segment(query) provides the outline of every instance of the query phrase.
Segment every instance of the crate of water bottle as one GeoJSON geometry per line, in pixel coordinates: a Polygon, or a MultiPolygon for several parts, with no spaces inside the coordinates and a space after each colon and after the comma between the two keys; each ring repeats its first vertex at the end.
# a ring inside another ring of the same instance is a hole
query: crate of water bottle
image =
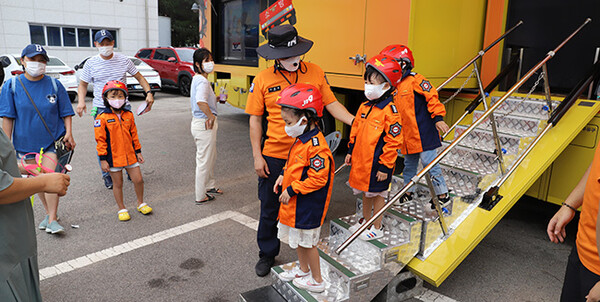
{"type": "MultiPolygon", "coordinates": [[[[496,125],[499,132],[508,133],[520,136],[535,136],[538,132],[540,124],[540,120],[531,118],[514,116],[498,114],[494,114],[496,125]]],[[[491,130],[490,121],[489,116],[484,122],[479,125],[479,128],[489,130],[491,130]]],[[[473,116],[474,121],[478,120],[482,116],[484,112],[482,111],[474,111],[473,116]]]]}
{"type": "MultiPolygon", "coordinates": [[[[527,117],[538,119],[548,119],[550,111],[558,106],[561,103],[557,101],[551,101],[549,106],[546,100],[536,99],[526,99],[519,97],[510,97],[505,100],[495,111],[496,114],[506,114],[527,117]]],[[[501,97],[492,97],[491,104],[495,104],[501,97]]]]}
{"type": "MultiPolygon", "coordinates": [[[[441,162],[446,165],[466,170],[480,174],[486,174],[495,173],[498,169],[498,160],[496,155],[492,153],[483,151],[479,151],[475,149],[458,146],[456,146],[443,158],[441,162]]],[[[443,142],[442,148],[448,147],[449,143],[443,142]]]]}
{"type": "MultiPolygon", "coordinates": [[[[493,153],[496,149],[492,131],[481,129],[473,129],[458,145],[493,153]]],[[[504,133],[498,133],[499,138],[502,150],[504,154],[518,154],[521,137],[504,133]]],[[[461,135],[468,127],[460,125],[455,128],[455,138],[461,135]]]]}

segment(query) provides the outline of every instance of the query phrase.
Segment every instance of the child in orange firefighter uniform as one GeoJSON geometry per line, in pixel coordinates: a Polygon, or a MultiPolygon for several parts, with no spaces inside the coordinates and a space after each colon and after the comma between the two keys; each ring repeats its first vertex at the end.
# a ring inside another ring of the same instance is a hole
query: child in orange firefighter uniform
{"type": "MultiPolygon", "coordinates": [[[[446,113],[445,107],[439,100],[437,91],[423,75],[413,72],[414,60],[411,50],[403,45],[390,45],[381,51],[381,53],[392,57],[402,66],[402,77],[397,87],[398,92],[395,98],[402,120],[402,130],[403,142],[399,148],[404,157],[404,164],[403,177],[405,185],[417,174],[419,159],[425,168],[437,155],[436,149],[441,147],[440,133],[448,132],[449,128],[443,119],[446,113]]],[[[450,199],[446,183],[439,165],[435,165],[429,172],[431,176],[434,189],[442,207],[448,206],[450,199]]],[[[416,188],[414,186],[401,198],[401,202],[411,201],[416,188]]],[[[430,199],[430,208],[434,209],[434,202],[430,199]]]]}
{"type": "MultiPolygon", "coordinates": [[[[401,118],[397,108],[394,103],[395,87],[401,77],[401,67],[393,58],[385,55],[377,55],[368,61],[364,76],[365,84],[365,94],[368,100],[362,104],[359,108],[352,126],[349,141],[349,150],[345,160],[346,165],[351,165],[351,169],[348,184],[353,190],[355,194],[363,193],[363,218],[359,219],[358,223],[350,227],[350,231],[355,232],[364,222],[372,217],[372,210],[374,214],[383,208],[398,154],[397,150],[402,143],[401,128],[401,118]]],[[[380,239],[384,234],[383,226],[380,217],[367,229],[359,237],[364,240],[380,239]]]]}
{"type": "Polygon", "coordinates": [[[113,181],[113,194],[119,209],[117,218],[121,221],[128,221],[130,216],[123,202],[123,179],[122,170],[126,169],[132,180],[137,198],[137,210],[144,215],[152,213],[152,208],[143,201],[143,195],[144,185],[139,163],[145,163],[142,155],[133,113],[124,108],[127,91],[126,85],[119,81],[109,81],[104,86],[102,95],[105,103],[105,108],[96,118],[94,122],[95,137],[97,142],[97,149],[102,171],[109,172],[113,181]]]}
{"type": "Polygon", "coordinates": [[[322,117],[323,103],[318,88],[309,84],[295,84],[283,89],[276,103],[282,107],[281,116],[285,123],[285,132],[295,139],[290,151],[282,173],[276,181],[273,189],[276,194],[281,191],[278,230],[278,236],[280,240],[287,239],[291,248],[297,249],[299,265],[278,275],[281,279],[288,282],[293,280],[293,284],[300,288],[315,292],[322,292],[326,288],[321,275],[319,261],[319,254],[316,246],[319,240],[320,230],[326,215],[331,195],[334,172],[334,163],[332,154],[324,137],[318,126],[318,121],[322,117]]]}

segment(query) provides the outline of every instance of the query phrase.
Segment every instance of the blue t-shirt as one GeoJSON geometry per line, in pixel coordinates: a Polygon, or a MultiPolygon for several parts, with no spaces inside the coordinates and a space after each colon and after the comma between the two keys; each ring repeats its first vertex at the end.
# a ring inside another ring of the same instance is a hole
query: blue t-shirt
{"type": "Polygon", "coordinates": [[[66,133],[63,117],[74,116],[74,112],[68,95],[64,87],[58,80],[54,80],[47,76],[38,81],[30,81],[24,75],[19,76],[43,117],[50,130],[54,135],[51,137],[23,88],[18,79],[15,79],[14,84],[16,85],[14,95],[12,87],[13,81],[11,80],[5,82],[0,93],[0,117],[14,118],[12,138],[13,144],[17,152],[23,153],[34,152],[39,152],[42,147],[45,149],[51,146],[54,141],[66,133]],[[57,91],[51,81],[56,81],[57,91]]]}
{"type": "Polygon", "coordinates": [[[202,102],[207,103],[212,114],[216,116],[218,115],[217,110],[217,103],[216,96],[210,84],[206,78],[202,75],[196,74],[193,78],[191,85],[190,94],[191,105],[192,111],[192,115],[196,118],[206,119],[207,115],[200,109],[197,103],[202,102]]]}

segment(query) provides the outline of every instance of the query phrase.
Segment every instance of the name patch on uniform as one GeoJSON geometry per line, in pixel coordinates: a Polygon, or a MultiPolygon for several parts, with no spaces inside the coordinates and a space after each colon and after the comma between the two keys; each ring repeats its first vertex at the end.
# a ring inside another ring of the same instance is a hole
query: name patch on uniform
{"type": "Polygon", "coordinates": [[[390,134],[394,137],[398,136],[401,132],[401,126],[400,124],[396,122],[390,126],[389,134],[390,134]]]}
{"type": "Polygon", "coordinates": [[[393,113],[398,113],[397,109],[395,105],[391,105],[390,107],[391,107],[393,113]]]}
{"type": "Polygon", "coordinates": [[[253,83],[252,83],[249,90],[250,93],[253,93],[254,88],[255,84],[253,83]]]}
{"type": "Polygon", "coordinates": [[[116,121],[115,119],[109,119],[108,118],[107,123],[112,123],[116,121]]]}
{"type": "Polygon", "coordinates": [[[420,87],[424,90],[422,91],[430,92],[430,91],[432,87],[429,81],[425,80],[422,80],[421,85],[420,83],[420,87]]]}
{"type": "Polygon", "coordinates": [[[281,90],[281,86],[274,86],[276,87],[272,87],[268,88],[268,92],[274,92],[279,91],[281,90]]]}
{"type": "Polygon", "coordinates": [[[101,125],[101,120],[97,119],[94,121],[94,127],[100,127],[101,125]]]}
{"type": "Polygon", "coordinates": [[[313,137],[312,140],[313,147],[314,146],[319,146],[319,141],[317,137],[313,137]]]}
{"type": "Polygon", "coordinates": [[[365,113],[361,113],[361,118],[365,118],[365,113]]]}
{"type": "Polygon", "coordinates": [[[317,172],[324,168],[324,159],[318,155],[316,155],[310,159],[310,168],[314,169],[317,172]]]}

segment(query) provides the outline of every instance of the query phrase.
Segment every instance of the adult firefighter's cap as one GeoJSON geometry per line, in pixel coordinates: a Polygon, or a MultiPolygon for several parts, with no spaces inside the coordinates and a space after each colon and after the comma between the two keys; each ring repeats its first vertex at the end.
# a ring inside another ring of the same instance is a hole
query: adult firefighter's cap
{"type": "Polygon", "coordinates": [[[309,40],[299,36],[295,27],[289,24],[283,24],[275,27],[268,31],[268,43],[261,46],[256,49],[257,53],[262,57],[268,60],[270,60],[293,57],[302,55],[309,51],[313,44],[313,42],[309,40]]]}

